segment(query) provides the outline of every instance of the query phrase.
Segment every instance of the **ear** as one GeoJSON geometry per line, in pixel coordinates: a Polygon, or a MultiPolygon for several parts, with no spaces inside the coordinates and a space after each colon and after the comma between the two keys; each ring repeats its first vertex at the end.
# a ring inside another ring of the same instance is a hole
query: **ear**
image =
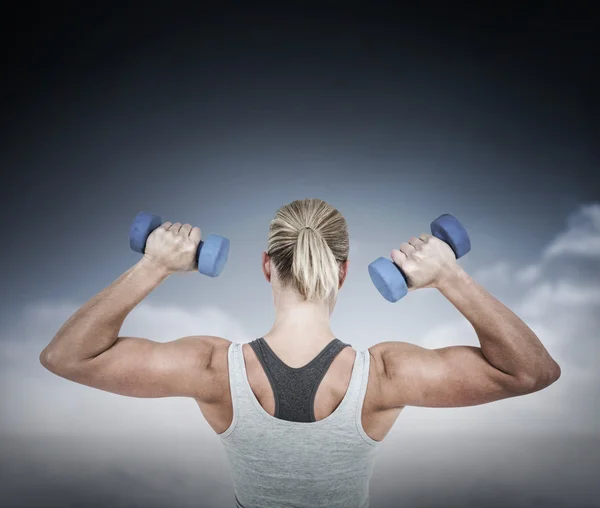
{"type": "Polygon", "coordinates": [[[262,252],[261,257],[261,262],[262,270],[266,280],[270,283],[271,281],[271,268],[270,259],[269,255],[265,252],[262,252]]]}
{"type": "Polygon", "coordinates": [[[349,260],[347,260],[340,264],[340,273],[338,291],[342,287],[344,283],[348,273],[349,265],[349,260]]]}

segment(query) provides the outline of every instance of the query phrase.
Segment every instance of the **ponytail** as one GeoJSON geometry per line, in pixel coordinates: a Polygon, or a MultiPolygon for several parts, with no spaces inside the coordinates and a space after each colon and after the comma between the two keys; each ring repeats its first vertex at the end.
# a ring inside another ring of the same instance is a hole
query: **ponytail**
{"type": "Polygon", "coordinates": [[[346,221],[339,211],[320,199],[306,199],[294,201],[280,208],[270,225],[268,254],[271,258],[280,279],[284,285],[292,285],[306,300],[321,300],[335,297],[339,286],[340,264],[347,259],[349,251],[349,240],[346,221]]]}
{"type": "Polygon", "coordinates": [[[339,265],[327,243],[319,232],[306,226],[299,231],[293,258],[292,271],[298,291],[308,300],[320,300],[334,297],[337,293],[339,282],[339,265]]]}

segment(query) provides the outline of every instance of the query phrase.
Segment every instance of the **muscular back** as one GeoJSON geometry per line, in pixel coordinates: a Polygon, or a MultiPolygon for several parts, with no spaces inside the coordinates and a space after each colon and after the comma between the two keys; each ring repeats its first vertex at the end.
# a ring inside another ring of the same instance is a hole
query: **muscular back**
{"type": "MultiPolygon", "coordinates": [[[[212,366],[215,371],[214,376],[216,395],[212,401],[196,400],[207,421],[218,435],[223,432],[230,426],[233,416],[233,412],[229,381],[227,354],[230,341],[223,339],[216,344],[212,366]]],[[[314,403],[314,413],[317,421],[324,419],[334,412],[344,397],[349,385],[356,352],[352,347],[346,347],[334,359],[318,387],[314,403]]],[[[381,376],[383,372],[381,362],[370,352],[371,358],[368,384],[362,411],[362,419],[363,427],[368,436],[377,441],[382,441],[395,422],[402,408],[383,406],[381,398],[381,376]]],[[[263,368],[253,349],[248,344],[244,344],[242,349],[249,383],[256,397],[266,412],[274,417],[275,411],[275,399],[271,385],[263,368]]],[[[295,362],[282,353],[277,355],[289,366],[297,368],[311,360],[295,362]]]]}

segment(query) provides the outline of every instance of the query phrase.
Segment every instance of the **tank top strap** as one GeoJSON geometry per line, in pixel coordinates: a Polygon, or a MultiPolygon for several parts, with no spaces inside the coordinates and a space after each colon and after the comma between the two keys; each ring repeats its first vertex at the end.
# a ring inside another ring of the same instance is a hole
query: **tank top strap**
{"type": "Polygon", "coordinates": [[[366,389],[366,376],[368,376],[368,359],[365,358],[365,351],[357,350],[350,379],[346,393],[340,404],[333,414],[338,418],[342,419],[354,424],[356,419],[357,411],[360,412],[362,405],[366,389]]]}
{"type": "Polygon", "coordinates": [[[237,426],[239,421],[243,421],[254,411],[253,402],[247,387],[245,378],[246,374],[242,347],[244,343],[236,342],[232,342],[228,349],[228,364],[230,391],[232,401],[233,417],[230,426],[223,432],[217,435],[222,439],[229,436],[237,426]]]}

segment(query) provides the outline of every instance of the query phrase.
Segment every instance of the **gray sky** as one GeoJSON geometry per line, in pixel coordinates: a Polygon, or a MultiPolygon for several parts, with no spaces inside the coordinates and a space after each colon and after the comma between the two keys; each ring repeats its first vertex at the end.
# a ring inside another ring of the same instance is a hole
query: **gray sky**
{"type": "Polygon", "coordinates": [[[371,285],[366,265],[421,231],[441,212],[457,215],[471,235],[473,249],[460,263],[481,283],[519,314],[536,332],[562,367],[562,379],[543,392],[473,408],[445,409],[406,408],[384,442],[372,482],[372,506],[439,506],[442,500],[451,506],[598,506],[599,493],[593,473],[600,465],[598,338],[600,307],[600,194],[597,147],[598,117],[594,116],[591,25],[580,19],[577,38],[567,38],[572,22],[560,13],[526,14],[519,22],[498,11],[498,21],[482,17],[479,30],[458,24],[454,33],[436,19],[416,18],[392,24],[368,11],[355,24],[352,7],[332,20],[263,18],[260,31],[239,18],[206,12],[197,24],[177,22],[174,13],[75,13],[71,25],[59,13],[20,14],[14,23],[37,20],[34,40],[14,34],[21,50],[7,83],[0,161],[6,175],[0,202],[8,234],[1,249],[3,306],[0,311],[0,487],[0,506],[63,505],[76,499],[92,507],[124,502],[123,506],[230,506],[233,494],[221,445],[193,402],[183,399],[138,400],[105,393],[58,378],[39,366],[38,355],[64,321],[82,304],[140,259],[128,249],[127,230],[137,211],[146,210],[229,237],[232,245],[227,266],[217,280],[192,274],[172,276],[127,317],[122,333],[164,341],[191,334],[213,334],[244,342],[268,332],[273,318],[270,289],[259,269],[269,221],[280,206],[297,198],[320,197],[339,209],[348,220],[351,238],[350,274],[332,319],[338,338],[362,350],[380,341],[403,340],[429,347],[478,343],[470,325],[434,290],[415,291],[397,304],[387,303],[371,285]],[[142,25],[160,14],[166,28],[153,31],[142,25]],[[547,26],[563,28],[562,43],[547,26]]]}

